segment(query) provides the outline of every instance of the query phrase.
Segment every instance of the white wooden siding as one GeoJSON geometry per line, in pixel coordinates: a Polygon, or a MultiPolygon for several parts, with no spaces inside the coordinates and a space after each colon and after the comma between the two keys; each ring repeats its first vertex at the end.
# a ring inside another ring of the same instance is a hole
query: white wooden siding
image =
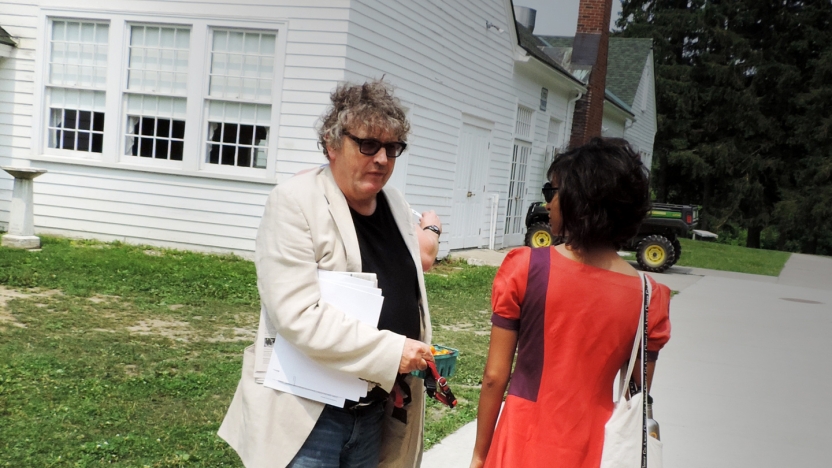
{"type": "MultiPolygon", "coordinates": [[[[318,147],[314,125],[329,103],[329,94],[343,78],[358,82],[383,76],[397,87],[399,97],[409,105],[413,128],[407,161],[396,170],[407,170],[405,194],[416,210],[436,209],[447,231],[454,228],[450,214],[457,154],[463,114],[493,122],[490,152],[479,164],[487,165],[486,193],[500,195],[496,245],[502,245],[516,106],[521,104],[534,109],[532,151],[527,182],[530,191],[526,202],[539,197],[549,118],[553,116],[564,122],[562,132],[568,132],[567,101],[574,93],[553,76],[558,73],[541,65],[515,63],[509,22],[513,20],[505,0],[421,0],[244,0],[239,3],[226,0],[170,1],[89,0],[82,5],[88,11],[188,16],[196,11],[220,18],[261,19],[285,22],[286,52],[282,77],[279,127],[272,130],[277,138],[277,168],[273,176],[278,183],[303,169],[326,162],[318,147]],[[547,112],[538,111],[541,85],[549,89],[547,112]],[[503,35],[485,27],[487,20],[506,31],[503,35]]],[[[250,253],[270,184],[246,182],[46,161],[35,155],[30,164],[51,171],[35,183],[35,222],[37,231],[178,247],[250,253]]],[[[19,0],[0,11],[0,24],[20,40],[13,57],[0,61],[0,159],[6,157],[10,163],[29,164],[32,157],[32,125],[42,125],[43,116],[33,108],[43,90],[35,88],[35,49],[44,42],[38,35],[40,8],[75,8],[79,3],[68,0],[19,0]]],[[[0,223],[7,214],[11,183],[0,177],[0,223]]],[[[489,215],[487,207],[481,219],[481,245],[488,245],[489,215]]],[[[440,256],[448,254],[447,238],[443,235],[440,256]]],[[[111,66],[121,66],[124,57],[111,57],[111,66]]]]}
{"type": "Polygon", "coordinates": [[[657,123],[653,61],[652,50],[646,61],[633,103],[633,111],[636,116],[636,120],[632,126],[626,129],[625,138],[637,147],[642,154],[644,164],[649,168],[651,167],[654,143],[657,130],[657,123]],[[642,109],[642,102],[646,103],[642,109]]]}
{"type": "MultiPolygon", "coordinates": [[[[613,115],[605,109],[605,110],[602,122],[602,137],[620,138],[624,138],[625,134],[625,119],[617,114],[613,115]]],[[[605,107],[609,106],[611,104],[607,104],[605,107]]]]}
{"type": "MultiPolygon", "coordinates": [[[[253,250],[255,234],[271,184],[185,176],[51,162],[36,159],[32,161],[32,128],[35,118],[44,118],[33,107],[40,89],[35,89],[36,49],[44,41],[37,37],[40,8],[79,9],[79,2],[64,0],[30,1],[4,2],[0,17],[0,24],[19,41],[11,58],[0,59],[0,163],[30,165],[48,169],[49,173],[36,180],[35,187],[35,223],[36,231],[202,250],[232,251],[248,255],[253,250]]],[[[287,22],[288,29],[280,31],[287,39],[283,73],[283,91],[280,103],[280,124],[273,134],[278,140],[277,169],[271,178],[282,181],[299,171],[326,162],[318,147],[314,125],[329,101],[329,93],[344,76],[349,10],[349,0],[248,0],[229,2],[225,0],[167,1],[87,0],[81,8],[99,13],[110,11],[188,16],[195,14],[231,19],[266,19],[287,22]]],[[[0,226],[7,222],[9,201],[11,197],[11,179],[0,175],[0,226]]],[[[124,57],[110,57],[110,66],[122,66],[124,57]]]]}
{"type": "MultiPolygon", "coordinates": [[[[519,66],[514,81],[520,104],[528,106],[535,110],[533,144],[527,172],[525,200],[523,204],[523,211],[527,210],[530,202],[543,201],[540,190],[545,182],[545,173],[548,168],[544,167],[546,158],[546,148],[551,144],[547,141],[550,119],[554,118],[561,121],[559,132],[555,146],[562,147],[568,139],[565,122],[567,118],[569,99],[574,96],[574,92],[564,88],[552,79],[548,80],[527,66],[519,66]],[[547,108],[546,112],[539,111],[539,104],[541,87],[545,87],[549,90],[547,108]]],[[[510,246],[503,243],[504,247],[510,246]]]]}
{"type": "MultiPolygon", "coordinates": [[[[13,178],[4,171],[0,171],[0,230],[4,231],[8,229],[10,202],[11,202],[13,187],[13,178]]],[[[0,157],[0,165],[6,165],[10,162],[5,158],[0,157]]]]}
{"type": "MultiPolygon", "coordinates": [[[[490,158],[479,163],[488,165],[486,192],[499,194],[498,220],[496,245],[502,245],[515,116],[520,88],[524,86],[519,103],[536,110],[539,105],[540,85],[550,89],[550,105],[544,125],[540,123],[539,112],[534,112],[535,172],[540,172],[540,157],[545,148],[545,134],[550,114],[565,120],[566,100],[555,91],[557,85],[534,83],[520,85],[513,58],[507,13],[504,0],[463,0],[452,2],[429,0],[418,2],[403,0],[353,0],[347,44],[347,78],[356,82],[383,76],[396,86],[398,95],[405,101],[417,104],[412,123],[413,131],[408,151],[406,197],[416,210],[435,209],[441,218],[446,232],[459,228],[451,217],[454,175],[463,115],[472,115],[493,123],[490,158]],[[485,27],[486,20],[507,31],[503,35],[485,27]]],[[[487,203],[480,222],[481,246],[487,245],[489,236],[489,204],[487,203]]],[[[440,248],[440,257],[448,253],[448,237],[442,236],[440,248]]]]}

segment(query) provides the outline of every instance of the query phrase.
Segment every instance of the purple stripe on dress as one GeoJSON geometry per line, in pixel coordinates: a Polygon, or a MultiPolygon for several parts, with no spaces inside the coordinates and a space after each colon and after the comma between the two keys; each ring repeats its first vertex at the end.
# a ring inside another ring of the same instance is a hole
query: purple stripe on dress
{"type": "Polygon", "coordinates": [[[520,326],[520,320],[516,319],[510,319],[500,316],[496,314],[492,314],[491,321],[493,325],[505,329],[515,331],[519,330],[520,326]]]}
{"type": "Polygon", "coordinates": [[[518,352],[517,359],[509,390],[509,394],[535,402],[539,391],[543,368],[544,354],[545,308],[550,268],[550,248],[533,248],[531,250],[526,291],[521,305],[520,318],[520,327],[518,335],[518,352]]]}

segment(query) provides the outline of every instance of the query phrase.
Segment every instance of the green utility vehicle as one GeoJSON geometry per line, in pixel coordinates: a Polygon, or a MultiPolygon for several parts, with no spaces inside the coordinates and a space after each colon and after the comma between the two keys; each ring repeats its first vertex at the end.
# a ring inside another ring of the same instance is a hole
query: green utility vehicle
{"type": "MultiPolygon", "coordinates": [[[[662,272],[674,265],[680,258],[683,249],[677,237],[687,237],[690,231],[698,222],[698,207],[690,205],[678,205],[654,203],[648,218],[643,222],[637,235],[631,239],[623,246],[624,250],[635,252],[638,263],[647,272],[662,272]]],[[[525,244],[530,247],[543,247],[557,244],[562,241],[551,232],[548,213],[543,202],[534,202],[529,207],[525,220],[527,231],[525,238],[525,244]]]]}

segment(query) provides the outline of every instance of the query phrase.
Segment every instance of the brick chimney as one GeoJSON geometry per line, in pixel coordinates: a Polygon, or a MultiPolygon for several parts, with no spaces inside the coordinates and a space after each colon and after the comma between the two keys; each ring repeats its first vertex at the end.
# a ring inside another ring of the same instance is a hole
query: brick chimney
{"type": "Polygon", "coordinates": [[[571,132],[570,147],[575,147],[585,144],[593,137],[601,135],[607,67],[607,59],[611,13],[613,0],[580,0],[576,35],[573,42],[572,61],[572,68],[590,70],[588,88],[586,94],[576,102],[571,132]]]}

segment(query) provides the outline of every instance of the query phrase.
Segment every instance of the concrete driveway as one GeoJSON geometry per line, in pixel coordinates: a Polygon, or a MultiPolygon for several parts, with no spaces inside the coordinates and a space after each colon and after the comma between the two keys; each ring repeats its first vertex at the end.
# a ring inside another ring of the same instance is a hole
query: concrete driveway
{"type": "MultiPolygon", "coordinates": [[[[655,399],[654,414],[661,426],[665,466],[676,468],[798,467],[827,468],[832,466],[832,354],[832,258],[793,254],[778,278],[682,267],[674,267],[664,274],[652,274],[657,280],[680,292],[671,302],[672,337],[659,359],[652,393],[655,399]]],[[[468,467],[475,437],[475,423],[470,423],[424,454],[423,466],[468,467]]],[[[493,252],[478,256],[478,251],[454,252],[455,257],[474,257],[473,263],[495,263],[493,252]]]]}

